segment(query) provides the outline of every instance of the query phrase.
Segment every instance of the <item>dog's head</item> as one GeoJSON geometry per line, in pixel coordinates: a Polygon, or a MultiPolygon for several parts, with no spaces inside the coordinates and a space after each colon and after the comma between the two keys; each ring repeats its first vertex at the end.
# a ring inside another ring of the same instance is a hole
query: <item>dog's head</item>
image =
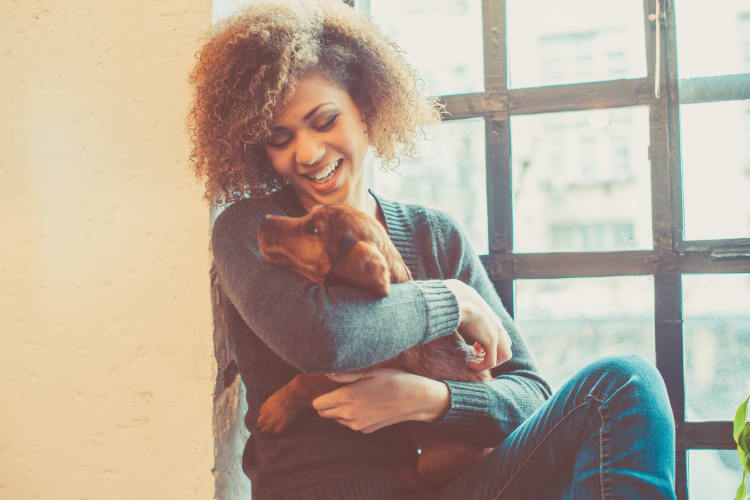
{"type": "Polygon", "coordinates": [[[258,229],[258,242],[263,257],[269,262],[287,267],[311,280],[322,284],[327,280],[335,279],[371,291],[380,296],[389,294],[389,283],[406,281],[412,278],[408,270],[380,223],[360,210],[341,204],[315,206],[308,214],[302,217],[289,217],[266,215],[258,229]]]}

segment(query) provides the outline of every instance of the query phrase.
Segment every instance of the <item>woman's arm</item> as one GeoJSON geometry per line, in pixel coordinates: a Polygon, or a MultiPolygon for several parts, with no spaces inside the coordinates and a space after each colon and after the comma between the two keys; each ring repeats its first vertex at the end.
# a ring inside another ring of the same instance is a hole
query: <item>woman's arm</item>
{"type": "Polygon", "coordinates": [[[441,280],[413,281],[392,285],[390,296],[378,298],[349,286],[322,286],[311,282],[294,272],[268,263],[260,255],[256,235],[260,220],[268,213],[282,214],[280,208],[270,200],[243,200],[227,208],[217,218],[212,231],[212,247],[218,276],[221,286],[248,326],[279,356],[304,372],[331,372],[357,369],[388,359],[413,346],[450,333],[458,326],[459,313],[456,297],[441,280]]]}
{"type": "Polygon", "coordinates": [[[541,405],[551,394],[550,387],[542,377],[524,340],[503,305],[484,268],[465,235],[449,216],[438,213],[437,217],[443,221],[436,225],[444,231],[441,240],[445,242],[444,250],[446,255],[444,271],[446,277],[454,277],[471,286],[499,316],[512,341],[512,358],[492,370],[495,379],[488,383],[474,383],[443,381],[449,389],[450,404],[447,413],[433,425],[448,426],[475,443],[490,446],[498,443],[541,405]]]}
{"type": "Polygon", "coordinates": [[[421,236],[431,238],[441,274],[445,277],[453,276],[468,284],[481,299],[483,306],[492,310],[486,314],[494,321],[500,321],[512,340],[513,358],[492,370],[496,378],[489,383],[437,381],[395,369],[382,369],[364,373],[335,375],[334,379],[341,382],[354,382],[315,399],[313,405],[321,416],[332,419],[357,431],[368,433],[389,425],[410,420],[433,422],[437,426],[448,426],[481,446],[494,446],[532,413],[550,394],[549,386],[541,377],[524,342],[501,303],[481,263],[463,234],[453,220],[441,213],[436,213],[421,236]]]}

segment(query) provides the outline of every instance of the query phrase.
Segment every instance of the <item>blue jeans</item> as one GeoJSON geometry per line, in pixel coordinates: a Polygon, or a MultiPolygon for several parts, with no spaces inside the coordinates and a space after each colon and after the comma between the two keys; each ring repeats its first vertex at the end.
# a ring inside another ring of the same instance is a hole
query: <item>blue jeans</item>
{"type": "Polygon", "coordinates": [[[675,435],[674,421],[663,380],[653,365],[640,357],[628,355],[604,358],[591,364],[572,377],[549,400],[493,450],[491,454],[479,461],[467,472],[430,497],[445,500],[490,499],[494,500],[551,499],[587,500],[592,499],[674,499],[675,435]]]}

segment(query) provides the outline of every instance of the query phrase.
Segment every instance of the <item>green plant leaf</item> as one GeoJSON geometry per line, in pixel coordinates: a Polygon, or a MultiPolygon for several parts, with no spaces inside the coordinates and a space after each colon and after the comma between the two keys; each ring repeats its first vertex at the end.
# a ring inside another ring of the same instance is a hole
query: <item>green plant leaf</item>
{"type": "Polygon", "coordinates": [[[739,448],[743,449],[746,453],[750,454],[750,422],[746,423],[744,428],[741,432],[737,443],[739,448]]]}
{"type": "Polygon", "coordinates": [[[746,414],[747,409],[748,401],[750,401],[750,395],[738,408],[734,419],[733,434],[734,441],[738,443],[738,441],[740,434],[745,427],[746,419],[747,419],[746,414]]]}
{"type": "Polygon", "coordinates": [[[736,493],[735,500],[746,500],[747,494],[747,488],[745,482],[746,475],[750,470],[750,422],[747,422],[747,409],[750,396],[737,408],[733,424],[733,438],[736,443],[740,462],[743,468],[742,475],[742,482],[736,493]]]}

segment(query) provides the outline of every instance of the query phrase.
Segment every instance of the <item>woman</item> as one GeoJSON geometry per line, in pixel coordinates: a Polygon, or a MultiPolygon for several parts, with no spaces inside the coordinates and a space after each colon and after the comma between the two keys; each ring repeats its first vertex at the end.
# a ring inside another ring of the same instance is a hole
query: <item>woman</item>
{"type": "Polygon", "coordinates": [[[219,285],[231,303],[222,314],[242,319],[231,323],[241,376],[247,387],[249,440],[243,456],[243,467],[252,480],[254,498],[367,499],[394,498],[404,489],[392,465],[410,460],[412,452],[391,426],[407,420],[425,421],[439,432],[455,433],[472,442],[496,449],[438,492],[422,492],[430,498],[674,498],[674,426],[663,382],[654,368],[640,358],[627,356],[603,359],[578,373],[552,397],[526,345],[504,309],[477,256],[456,222],[440,212],[383,199],[366,189],[364,159],[370,147],[388,165],[413,152],[415,136],[422,126],[439,121],[439,106],[419,93],[414,74],[396,47],[366,18],[337,0],[301,2],[254,2],[247,10],[213,28],[190,78],[196,92],[189,122],[194,147],[191,159],[197,175],[206,179],[206,199],[232,203],[214,222],[212,244],[219,285]],[[267,213],[300,216],[316,204],[346,203],[368,212],[385,226],[416,280],[393,285],[389,296],[379,300],[348,286],[321,286],[261,259],[255,236],[259,222],[267,213]],[[457,330],[480,343],[487,354],[471,368],[491,368],[495,379],[487,384],[436,381],[396,370],[377,370],[313,401],[316,412],[299,418],[291,430],[275,439],[254,432],[260,403],[299,372],[343,372],[372,365],[413,346],[457,330]]]}

